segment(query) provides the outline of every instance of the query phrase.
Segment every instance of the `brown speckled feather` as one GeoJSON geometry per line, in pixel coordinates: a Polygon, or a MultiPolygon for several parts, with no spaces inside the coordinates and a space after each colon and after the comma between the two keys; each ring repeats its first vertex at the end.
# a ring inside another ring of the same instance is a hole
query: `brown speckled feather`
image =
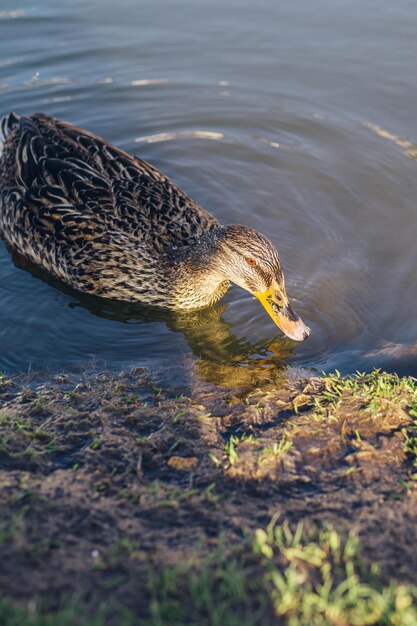
{"type": "Polygon", "coordinates": [[[186,194],[152,165],[109,144],[102,139],[68,123],[39,114],[28,117],[20,117],[10,114],[0,120],[0,128],[3,138],[3,151],[0,161],[1,192],[0,201],[0,234],[17,251],[74,287],[94,294],[125,300],[138,300],[152,304],[174,306],[160,294],[170,289],[160,269],[162,261],[176,247],[189,245],[218,226],[217,220],[191,200],[186,194]],[[160,290],[149,288],[157,280],[160,290]]]}

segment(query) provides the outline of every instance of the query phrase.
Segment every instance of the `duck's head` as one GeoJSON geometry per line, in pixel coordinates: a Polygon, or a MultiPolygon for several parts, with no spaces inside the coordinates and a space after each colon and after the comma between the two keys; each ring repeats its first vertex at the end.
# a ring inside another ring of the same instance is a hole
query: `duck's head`
{"type": "Polygon", "coordinates": [[[297,341],[303,341],[309,336],[310,330],[303,322],[289,303],[285,288],[284,277],[276,248],[266,237],[254,229],[243,225],[229,225],[220,227],[214,235],[217,240],[216,251],[214,260],[217,268],[229,280],[257,297],[279,328],[290,338],[297,341]]]}

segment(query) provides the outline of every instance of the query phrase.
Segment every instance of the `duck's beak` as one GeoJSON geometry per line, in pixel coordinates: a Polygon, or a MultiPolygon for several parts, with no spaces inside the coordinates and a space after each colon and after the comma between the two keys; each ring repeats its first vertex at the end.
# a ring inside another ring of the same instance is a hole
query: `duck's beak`
{"type": "Polygon", "coordinates": [[[270,288],[263,292],[255,292],[256,296],[263,305],[268,313],[281,330],[290,338],[296,341],[302,341],[308,338],[310,331],[290,305],[283,285],[280,285],[274,280],[270,288]]]}

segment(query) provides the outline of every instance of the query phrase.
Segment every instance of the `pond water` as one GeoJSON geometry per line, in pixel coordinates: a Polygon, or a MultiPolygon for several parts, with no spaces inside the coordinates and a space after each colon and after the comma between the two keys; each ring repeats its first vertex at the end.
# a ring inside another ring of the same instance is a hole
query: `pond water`
{"type": "Polygon", "coordinates": [[[250,224],[275,241],[284,265],[289,296],[311,330],[311,339],[299,345],[283,338],[258,302],[235,286],[215,309],[190,316],[173,317],[82,296],[14,262],[4,243],[0,241],[0,371],[15,372],[46,368],[57,371],[95,360],[114,368],[196,359],[256,368],[284,362],[326,370],[337,368],[345,372],[377,366],[417,375],[417,152],[412,142],[417,140],[417,7],[414,0],[304,0],[284,1],[156,0],[71,0],[57,1],[2,0],[0,7],[0,112],[30,113],[39,110],[73,122],[154,163],[222,222],[250,224]]]}

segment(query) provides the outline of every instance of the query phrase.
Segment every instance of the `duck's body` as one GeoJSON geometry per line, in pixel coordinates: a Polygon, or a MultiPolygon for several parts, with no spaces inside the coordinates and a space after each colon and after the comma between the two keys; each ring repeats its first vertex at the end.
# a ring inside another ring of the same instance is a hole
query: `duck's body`
{"type": "Polygon", "coordinates": [[[152,165],[109,144],[102,139],[70,124],[41,114],[25,117],[9,114],[0,121],[0,146],[2,150],[0,161],[0,234],[15,250],[76,289],[103,297],[138,302],[173,309],[189,310],[213,304],[227,291],[230,279],[258,295],[257,277],[246,276],[245,284],[240,283],[235,251],[252,243],[250,259],[268,247],[268,262],[275,279],[284,287],[277,253],[267,239],[252,229],[242,226],[223,226],[152,165]]]}
{"type": "MultiPolygon", "coordinates": [[[[118,149],[99,138],[69,124],[40,114],[28,118],[18,118],[13,115],[3,118],[5,141],[0,167],[0,178],[2,189],[0,216],[0,231],[12,247],[76,289],[100,296],[129,301],[136,301],[178,309],[185,303],[176,302],[172,287],[160,298],[158,284],[168,278],[163,264],[177,251],[195,242],[219,224],[215,218],[196,204],[171,181],[151,165],[118,149]]],[[[220,292],[200,305],[208,304],[222,296],[220,292]]],[[[198,308],[198,302],[193,302],[189,308],[198,308]]]]}

